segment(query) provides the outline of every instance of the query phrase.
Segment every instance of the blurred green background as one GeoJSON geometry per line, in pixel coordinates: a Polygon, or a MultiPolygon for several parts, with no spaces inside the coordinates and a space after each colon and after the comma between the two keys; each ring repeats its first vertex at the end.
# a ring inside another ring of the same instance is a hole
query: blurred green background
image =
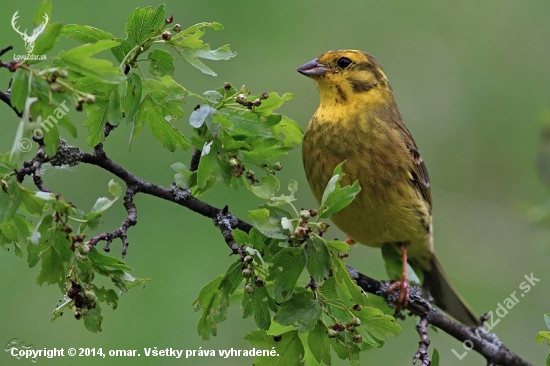
{"type": "MultiPolygon", "coordinates": [[[[543,314],[549,312],[550,277],[548,269],[550,230],[534,226],[525,213],[525,208],[548,197],[548,189],[537,180],[535,166],[539,132],[544,113],[550,108],[549,88],[550,82],[550,1],[517,2],[512,0],[472,1],[366,1],[324,2],[302,1],[166,1],[166,9],[183,28],[202,21],[219,21],[226,30],[208,32],[205,37],[215,48],[228,43],[239,55],[230,61],[206,63],[219,74],[216,78],[207,76],[178,60],[175,79],[196,93],[219,87],[227,80],[236,85],[246,84],[253,93],[272,91],[295,93],[295,98],[280,111],[305,127],[319,100],[313,82],[295,72],[297,67],[330,49],[355,48],[374,54],[390,78],[407,127],[411,130],[429,168],[434,198],[435,246],[444,268],[463,296],[479,314],[495,309],[525,281],[524,275],[532,274],[541,281],[492,329],[509,348],[536,365],[543,365],[549,347],[535,344],[534,335],[545,328],[543,314]]],[[[199,316],[189,306],[203,285],[225,270],[233,262],[220,234],[210,221],[179,206],[141,195],[137,199],[139,224],[129,231],[130,248],[126,260],[138,277],[150,277],[152,281],[123,295],[116,312],[104,306],[103,333],[91,334],[69,312],[56,323],[50,323],[50,313],[61,296],[56,286],[36,286],[37,267],[29,270],[26,261],[9,252],[0,252],[0,345],[17,338],[37,348],[102,347],[105,352],[111,349],[137,349],[143,355],[138,358],[73,358],[38,359],[40,365],[90,364],[107,365],[125,364],[252,365],[252,358],[196,357],[182,360],[144,357],[143,347],[194,349],[251,349],[242,337],[255,327],[250,319],[243,321],[239,303],[230,309],[227,321],[219,325],[218,336],[208,342],[200,341],[195,327],[199,316]]],[[[123,126],[110,135],[104,148],[111,158],[142,178],[167,186],[173,178],[172,162],[189,162],[189,152],[169,153],[144,132],[128,153],[129,126],[123,126]]],[[[145,1],[116,2],[101,0],[82,2],[54,0],[51,22],[89,24],[123,37],[126,17],[137,6],[159,5],[145,1]]],[[[92,166],[81,166],[65,170],[47,169],[43,175],[48,187],[86,211],[106,191],[110,175],[92,166]]],[[[364,365],[409,365],[418,345],[414,318],[401,323],[404,335],[360,356],[364,365]]],[[[19,9],[21,29],[30,28],[38,0],[23,2],[3,2],[0,18],[0,48],[13,44],[17,54],[24,53],[24,42],[9,26],[13,13],[19,9]]],[[[438,348],[444,365],[486,365],[483,359],[471,351],[461,362],[451,351],[463,352],[462,344],[441,332],[430,331],[431,347],[438,348]]],[[[207,202],[221,207],[226,204],[242,218],[259,203],[244,189],[229,192],[222,186],[203,197],[207,202]]],[[[299,207],[316,207],[305,180],[299,147],[282,161],[286,169],[277,175],[283,183],[292,178],[299,181],[299,207]]],[[[379,250],[356,246],[347,261],[374,278],[386,278],[379,250]]],[[[0,104],[1,123],[0,152],[10,151],[19,119],[6,105],[0,104]]],[[[126,214],[120,204],[106,214],[101,231],[116,229],[126,214]]],[[[31,364],[0,351],[1,365],[31,364]]],[[[179,125],[186,132],[189,113],[196,103],[191,100],[179,125]]],[[[4,68],[0,73],[0,88],[6,91],[10,75],[4,68]]],[[[58,44],[50,59],[59,51],[77,44],[65,39],[58,44]]],[[[67,140],[85,147],[86,130],[81,127],[79,138],[67,140]]],[[[69,116],[81,126],[85,116],[72,111],[69,116]]],[[[113,243],[112,255],[120,256],[120,242],[113,243]]],[[[330,234],[343,239],[344,235],[333,228],[330,234]]],[[[333,355],[335,365],[346,364],[333,355]]],[[[11,52],[1,58],[10,61],[11,52]]]]}

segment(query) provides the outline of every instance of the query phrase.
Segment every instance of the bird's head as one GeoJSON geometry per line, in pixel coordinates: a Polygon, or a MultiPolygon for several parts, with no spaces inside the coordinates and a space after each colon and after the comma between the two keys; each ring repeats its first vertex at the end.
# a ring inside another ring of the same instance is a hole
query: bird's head
{"type": "Polygon", "coordinates": [[[387,78],[379,63],[370,55],[364,52],[355,50],[340,50],[327,52],[297,69],[298,72],[313,79],[316,83],[320,92],[322,104],[335,104],[345,105],[351,102],[361,101],[363,103],[386,103],[393,100],[393,94],[387,78]]]}

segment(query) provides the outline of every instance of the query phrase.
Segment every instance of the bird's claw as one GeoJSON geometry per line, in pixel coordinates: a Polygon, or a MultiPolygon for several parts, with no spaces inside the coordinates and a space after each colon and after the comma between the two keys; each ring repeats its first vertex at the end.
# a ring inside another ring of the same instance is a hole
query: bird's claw
{"type": "Polygon", "coordinates": [[[406,308],[408,304],[409,300],[410,285],[408,279],[404,278],[402,280],[395,282],[386,290],[386,294],[389,294],[395,290],[399,289],[397,300],[395,301],[396,307],[395,314],[398,314],[401,308],[406,308]]]}

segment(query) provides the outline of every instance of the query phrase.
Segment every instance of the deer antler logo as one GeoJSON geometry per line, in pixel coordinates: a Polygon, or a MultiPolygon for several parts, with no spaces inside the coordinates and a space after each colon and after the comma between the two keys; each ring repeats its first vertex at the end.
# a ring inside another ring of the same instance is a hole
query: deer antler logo
{"type": "Polygon", "coordinates": [[[18,11],[16,11],[12,18],[11,24],[13,28],[17,33],[21,35],[22,39],[24,40],[26,49],[29,54],[33,52],[35,42],[38,37],[44,30],[48,22],[49,18],[47,14],[44,14],[44,22],[38,25],[33,31],[32,35],[30,36],[27,35],[27,29],[23,32],[19,31],[19,26],[16,27],[16,21],[18,17],[18,11]]]}

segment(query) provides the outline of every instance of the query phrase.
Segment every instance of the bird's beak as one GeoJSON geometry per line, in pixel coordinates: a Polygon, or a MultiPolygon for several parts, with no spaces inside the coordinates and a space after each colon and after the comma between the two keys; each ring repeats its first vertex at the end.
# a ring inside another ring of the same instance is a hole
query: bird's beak
{"type": "Polygon", "coordinates": [[[315,77],[324,75],[328,70],[328,69],[324,64],[320,63],[318,58],[315,59],[303,65],[297,69],[298,72],[306,76],[311,77],[315,77]]]}

